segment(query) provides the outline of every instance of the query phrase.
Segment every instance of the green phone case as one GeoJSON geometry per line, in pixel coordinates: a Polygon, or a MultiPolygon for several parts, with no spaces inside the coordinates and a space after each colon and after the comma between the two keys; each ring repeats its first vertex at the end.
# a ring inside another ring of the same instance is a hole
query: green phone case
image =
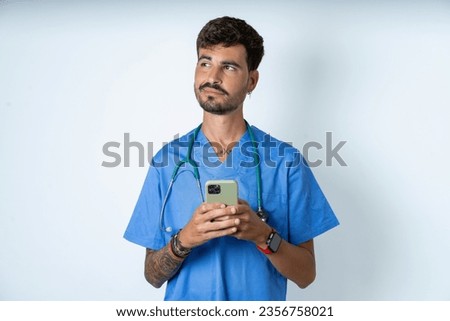
{"type": "Polygon", "coordinates": [[[222,203],[228,205],[237,205],[238,201],[238,191],[237,182],[234,180],[210,180],[205,183],[206,199],[206,203],[222,203]],[[214,193],[209,193],[212,191],[210,189],[218,191],[215,186],[220,186],[220,192],[216,194],[214,193]]]}

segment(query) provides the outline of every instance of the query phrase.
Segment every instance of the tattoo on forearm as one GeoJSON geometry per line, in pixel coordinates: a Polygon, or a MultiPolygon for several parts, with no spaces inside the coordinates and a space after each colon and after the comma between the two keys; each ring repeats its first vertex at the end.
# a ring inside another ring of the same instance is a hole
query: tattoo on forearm
{"type": "Polygon", "coordinates": [[[177,273],[183,261],[174,257],[170,252],[169,245],[164,247],[158,251],[147,249],[145,263],[145,276],[148,282],[155,287],[159,288],[168,280],[177,273]]]}

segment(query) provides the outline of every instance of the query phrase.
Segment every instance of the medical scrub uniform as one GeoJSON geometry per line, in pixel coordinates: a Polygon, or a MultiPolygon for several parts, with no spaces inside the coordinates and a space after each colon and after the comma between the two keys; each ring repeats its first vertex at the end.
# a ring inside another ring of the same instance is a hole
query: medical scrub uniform
{"type": "MultiPolygon", "coordinates": [[[[253,242],[235,239],[232,235],[211,240],[200,246],[194,248],[190,254],[184,261],[180,269],[168,282],[164,300],[286,300],[287,279],[277,271],[263,253],[259,251],[253,242]]],[[[253,126],[253,131],[261,160],[262,196],[262,206],[269,215],[268,224],[277,230],[282,238],[295,245],[309,240],[338,225],[338,221],[309,168],[297,149],[274,138],[253,126]]],[[[163,217],[160,216],[162,206],[174,168],[178,161],[185,159],[190,139],[194,131],[166,145],[154,156],[137,203],[124,236],[128,240],[147,248],[157,250],[165,246],[176,232],[187,224],[196,208],[201,204],[202,198],[190,165],[181,166],[169,195],[163,217]]],[[[246,200],[255,212],[257,208],[257,173],[255,165],[255,151],[248,130],[244,134],[223,163],[219,161],[207,139],[200,129],[190,156],[198,165],[203,196],[206,180],[233,179],[237,181],[239,198],[246,200]]]]}

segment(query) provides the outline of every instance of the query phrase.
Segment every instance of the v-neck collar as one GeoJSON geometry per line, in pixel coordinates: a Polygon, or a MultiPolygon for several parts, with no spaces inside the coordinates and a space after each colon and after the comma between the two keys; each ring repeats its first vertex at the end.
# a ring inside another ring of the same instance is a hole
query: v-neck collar
{"type": "Polygon", "coordinates": [[[204,134],[202,129],[199,130],[196,140],[196,145],[194,149],[194,153],[196,161],[201,161],[200,167],[206,169],[207,171],[211,170],[216,171],[226,171],[231,169],[238,170],[241,168],[240,163],[242,159],[242,154],[241,149],[244,143],[250,140],[250,136],[247,128],[243,135],[242,135],[240,139],[235,145],[223,163],[215,152],[211,144],[207,138],[204,134]]]}

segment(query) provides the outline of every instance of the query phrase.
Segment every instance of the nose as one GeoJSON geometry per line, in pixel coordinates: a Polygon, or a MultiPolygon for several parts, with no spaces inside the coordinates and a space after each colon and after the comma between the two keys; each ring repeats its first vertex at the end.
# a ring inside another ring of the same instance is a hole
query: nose
{"type": "Polygon", "coordinates": [[[210,68],[208,72],[208,82],[210,82],[212,84],[221,84],[222,82],[222,75],[221,68],[213,66],[213,67],[210,68]]]}

